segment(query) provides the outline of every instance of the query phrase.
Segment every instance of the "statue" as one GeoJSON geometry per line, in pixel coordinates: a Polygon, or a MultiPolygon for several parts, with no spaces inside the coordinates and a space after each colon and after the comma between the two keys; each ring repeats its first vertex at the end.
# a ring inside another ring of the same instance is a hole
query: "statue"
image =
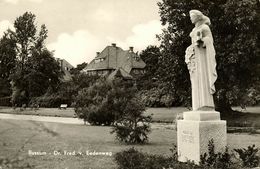
{"type": "Polygon", "coordinates": [[[190,10],[190,17],[191,21],[195,26],[190,34],[191,39],[192,43],[186,50],[185,61],[187,65],[190,74],[190,78],[192,87],[192,110],[202,110],[206,108],[214,109],[213,95],[215,92],[215,82],[217,78],[216,68],[215,51],[213,44],[213,39],[211,31],[209,27],[210,23],[210,19],[201,12],[197,10],[190,10]]]}

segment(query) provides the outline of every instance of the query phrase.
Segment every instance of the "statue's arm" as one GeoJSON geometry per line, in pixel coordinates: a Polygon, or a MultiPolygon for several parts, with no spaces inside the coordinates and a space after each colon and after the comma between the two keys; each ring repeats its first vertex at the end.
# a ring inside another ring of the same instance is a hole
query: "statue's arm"
{"type": "Polygon", "coordinates": [[[203,42],[202,45],[203,47],[207,47],[208,45],[213,43],[213,40],[212,35],[210,29],[208,25],[204,25],[201,29],[202,35],[201,41],[203,42]]]}

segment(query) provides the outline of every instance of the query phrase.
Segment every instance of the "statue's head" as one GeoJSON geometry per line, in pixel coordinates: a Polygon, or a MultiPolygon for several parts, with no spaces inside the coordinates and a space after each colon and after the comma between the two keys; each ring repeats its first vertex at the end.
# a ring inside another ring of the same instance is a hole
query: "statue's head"
{"type": "Polygon", "coordinates": [[[192,23],[195,24],[199,22],[202,24],[202,23],[210,25],[210,19],[201,12],[198,10],[190,10],[189,15],[190,13],[190,18],[192,23]]]}

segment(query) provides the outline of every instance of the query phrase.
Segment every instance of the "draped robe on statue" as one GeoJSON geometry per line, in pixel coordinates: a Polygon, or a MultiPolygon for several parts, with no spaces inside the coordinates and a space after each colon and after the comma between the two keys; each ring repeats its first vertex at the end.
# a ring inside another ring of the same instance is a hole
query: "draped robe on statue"
{"type": "Polygon", "coordinates": [[[194,28],[190,34],[192,40],[192,44],[187,48],[185,57],[185,61],[187,64],[189,70],[192,89],[192,106],[193,110],[197,110],[204,107],[210,107],[214,108],[213,94],[215,93],[215,86],[214,84],[217,78],[216,68],[215,51],[213,44],[213,39],[212,34],[208,25],[206,24],[202,24],[199,26],[194,28]]]}

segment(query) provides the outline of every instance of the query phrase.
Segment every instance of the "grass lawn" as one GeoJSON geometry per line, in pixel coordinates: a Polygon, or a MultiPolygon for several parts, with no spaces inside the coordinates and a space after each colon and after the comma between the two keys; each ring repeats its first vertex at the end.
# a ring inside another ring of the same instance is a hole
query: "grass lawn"
{"type": "Polygon", "coordinates": [[[41,108],[38,110],[36,110],[36,111],[29,108],[28,108],[25,110],[21,111],[20,108],[15,109],[15,110],[9,107],[0,107],[0,113],[16,114],[29,115],[49,116],[60,117],[75,117],[75,113],[73,108],[67,108],[66,110],[62,109],[54,108],[41,108]]]}
{"type": "MultiPolygon", "coordinates": [[[[35,165],[37,169],[47,169],[49,168],[54,169],[58,168],[79,169],[112,169],[117,167],[113,159],[113,156],[92,156],[54,155],[53,152],[58,151],[63,153],[64,150],[69,151],[79,151],[83,152],[87,151],[106,152],[112,152],[112,154],[128,148],[133,147],[133,145],[124,145],[114,140],[114,135],[110,135],[111,127],[104,127],[51,123],[34,122],[30,121],[8,120],[0,120],[0,156],[12,158],[17,154],[20,156],[25,157],[25,161],[35,165]],[[28,156],[28,150],[46,152],[48,155],[38,156],[28,156]]],[[[164,127],[153,129],[150,135],[150,142],[146,145],[139,145],[134,147],[148,153],[165,155],[170,154],[169,150],[172,146],[172,144],[176,144],[176,131],[172,129],[164,127]]],[[[260,147],[260,135],[238,134],[228,134],[228,144],[231,149],[235,148],[244,147],[254,144],[258,147],[260,147]]]]}
{"type": "MultiPolygon", "coordinates": [[[[260,107],[249,107],[245,110],[238,107],[235,107],[232,109],[243,112],[241,114],[226,117],[224,120],[227,120],[228,126],[237,127],[255,127],[259,129],[260,129],[260,107]]],[[[20,111],[20,109],[13,110],[12,108],[4,107],[0,107],[0,113],[18,114],[29,115],[49,116],[62,117],[75,117],[75,113],[73,108],[69,108],[65,110],[63,109],[61,110],[57,108],[40,108],[40,109],[36,111],[29,109],[23,110],[25,111],[20,111]]],[[[182,112],[189,111],[187,108],[183,107],[173,107],[171,108],[147,108],[146,112],[144,113],[147,115],[153,115],[153,122],[159,122],[172,123],[175,119],[177,114],[182,112]]]]}

